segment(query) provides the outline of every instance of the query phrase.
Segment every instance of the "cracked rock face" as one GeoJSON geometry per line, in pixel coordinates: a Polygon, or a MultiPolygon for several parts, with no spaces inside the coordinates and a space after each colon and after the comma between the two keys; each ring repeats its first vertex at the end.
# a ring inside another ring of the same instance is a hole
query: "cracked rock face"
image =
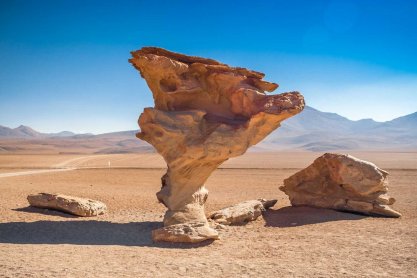
{"type": "Polygon", "coordinates": [[[349,155],[327,153],[316,159],[311,165],[288,178],[284,180],[284,185],[279,189],[288,195],[293,206],[302,206],[302,205],[346,211],[356,212],[368,215],[384,216],[389,217],[399,217],[402,215],[389,207],[396,201],[387,195],[388,189],[388,173],[370,162],[364,161],[349,155]]]}
{"type": "MultiPolygon", "coordinates": [[[[164,226],[191,223],[201,223],[208,227],[203,207],[209,193],[204,186],[205,181],[218,166],[229,158],[244,154],[249,147],[259,142],[279,126],[280,122],[302,111],[304,104],[303,96],[297,92],[269,96],[265,94],[276,89],[279,85],[262,80],[264,74],[243,68],[231,67],[211,59],[188,56],[153,47],[145,47],[132,53],[133,57],[129,60],[145,80],[152,92],[155,104],[155,108],[145,108],[139,119],[140,132],[137,137],[150,143],[164,158],[168,167],[167,173],[162,178],[162,188],[157,194],[157,199],[168,208],[164,218],[164,226]]],[[[171,235],[169,241],[175,241],[171,235]]]]}

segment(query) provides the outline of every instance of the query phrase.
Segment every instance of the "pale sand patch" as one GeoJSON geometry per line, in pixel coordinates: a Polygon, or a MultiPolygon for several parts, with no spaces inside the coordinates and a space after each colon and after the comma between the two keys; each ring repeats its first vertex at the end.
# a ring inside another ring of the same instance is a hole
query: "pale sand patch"
{"type": "Polygon", "coordinates": [[[5,168],[1,169],[0,167],[0,173],[9,173],[22,172],[27,171],[36,170],[38,169],[24,168],[5,168]]]}
{"type": "Polygon", "coordinates": [[[44,169],[40,170],[22,171],[12,172],[0,173],[0,178],[9,177],[20,176],[27,175],[42,174],[44,173],[59,172],[73,170],[76,168],[64,168],[62,169],[44,169]]]}

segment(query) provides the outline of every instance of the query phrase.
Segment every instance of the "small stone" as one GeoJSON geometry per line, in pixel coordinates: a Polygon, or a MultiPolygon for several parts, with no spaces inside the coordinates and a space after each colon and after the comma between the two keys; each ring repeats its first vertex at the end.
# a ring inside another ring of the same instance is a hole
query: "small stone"
{"type": "Polygon", "coordinates": [[[99,201],[89,199],[70,196],[59,194],[40,193],[38,194],[27,195],[27,200],[31,206],[40,208],[57,210],[79,216],[96,216],[104,213],[107,209],[106,205],[99,201]]]}
{"type": "Polygon", "coordinates": [[[277,199],[269,199],[271,200],[263,199],[258,199],[263,205],[265,209],[268,209],[274,206],[275,206],[276,202],[277,204],[277,199]]]}
{"type": "Polygon", "coordinates": [[[216,222],[212,219],[208,219],[208,223],[210,227],[216,230],[225,230],[228,228],[224,225],[216,222]]]}

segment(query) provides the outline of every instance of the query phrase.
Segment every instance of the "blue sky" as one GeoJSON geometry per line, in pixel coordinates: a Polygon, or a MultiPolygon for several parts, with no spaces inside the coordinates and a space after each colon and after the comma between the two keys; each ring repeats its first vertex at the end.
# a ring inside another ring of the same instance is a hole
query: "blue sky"
{"type": "Polygon", "coordinates": [[[381,122],[417,111],[417,1],[384,0],[330,1],[82,1],[17,1],[1,0],[0,8],[0,125],[15,127],[23,123],[43,132],[54,132],[64,130],[99,133],[137,128],[136,120],[144,107],[152,106],[153,100],[145,82],[127,61],[131,51],[146,46],[159,46],[176,52],[213,58],[234,66],[241,66],[264,72],[267,80],[281,84],[276,92],[298,90],[304,94],[307,104],[322,111],[335,112],[350,119],[372,118],[381,122]]]}

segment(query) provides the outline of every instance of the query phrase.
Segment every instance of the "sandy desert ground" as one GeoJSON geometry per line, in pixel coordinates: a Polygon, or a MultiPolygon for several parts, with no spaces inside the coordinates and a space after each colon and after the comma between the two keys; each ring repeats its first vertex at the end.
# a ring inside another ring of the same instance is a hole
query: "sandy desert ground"
{"type": "Polygon", "coordinates": [[[279,277],[414,277],[417,272],[417,153],[352,153],[358,157],[371,161],[390,172],[390,195],[398,199],[394,207],[404,215],[399,219],[375,218],[329,210],[300,207],[291,207],[287,198],[278,188],[284,179],[312,162],[321,153],[305,152],[287,152],[283,153],[249,153],[239,158],[228,161],[210,177],[206,185],[210,191],[206,208],[207,212],[246,200],[262,197],[278,199],[278,204],[257,220],[244,226],[233,226],[222,232],[220,240],[205,244],[191,245],[187,244],[153,243],[151,239],[151,230],[160,227],[165,208],[157,202],[155,195],[160,186],[160,178],[164,171],[164,162],[157,154],[84,155],[0,155],[0,277],[9,277],[181,277],[264,277],[272,275],[279,277]],[[56,192],[101,200],[109,206],[109,212],[105,215],[89,218],[74,217],[58,212],[27,207],[26,195],[39,192],[56,192]],[[65,169],[58,172],[33,173],[47,169],[65,169]],[[31,174],[10,176],[3,174],[32,171],[31,174]]]}

